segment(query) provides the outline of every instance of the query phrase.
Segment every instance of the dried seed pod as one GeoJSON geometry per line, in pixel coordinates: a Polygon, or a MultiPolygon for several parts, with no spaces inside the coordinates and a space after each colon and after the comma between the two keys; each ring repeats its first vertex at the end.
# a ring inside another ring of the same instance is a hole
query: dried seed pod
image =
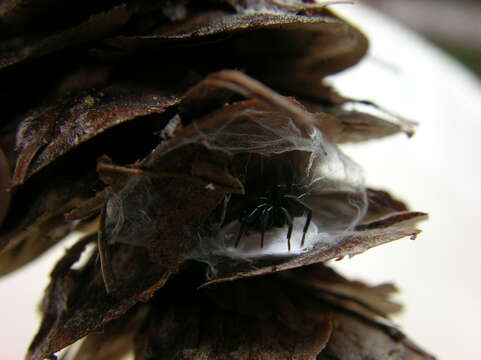
{"type": "Polygon", "coordinates": [[[324,82],[325,77],[354,65],[367,53],[367,40],[361,32],[326,8],[342,1],[274,0],[165,1],[133,0],[127,4],[114,0],[100,3],[88,1],[66,7],[54,0],[48,9],[38,0],[5,0],[0,6],[0,97],[3,105],[0,138],[0,276],[30,262],[75,229],[86,233],[56,264],[42,304],[43,319],[26,359],[41,360],[86,336],[74,360],[116,358],[133,349],[137,359],[169,358],[258,359],[387,358],[426,359],[430,357],[406,339],[387,318],[400,307],[388,299],[393,286],[372,287],[344,279],[321,264],[331,259],[355,255],[380,244],[418,234],[417,224],[427,214],[409,211],[403,203],[384,192],[366,188],[360,166],[343,154],[337,144],[367,140],[401,132],[412,135],[412,124],[382,111],[377,116],[352,105],[376,106],[342,96],[324,82]],[[26,86],[34,76],[38,81],[26,86]]]}

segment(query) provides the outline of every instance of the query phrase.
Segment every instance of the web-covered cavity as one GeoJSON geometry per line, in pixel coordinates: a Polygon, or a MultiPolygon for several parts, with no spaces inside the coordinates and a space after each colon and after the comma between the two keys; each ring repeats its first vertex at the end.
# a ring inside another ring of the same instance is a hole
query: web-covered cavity
{"type": "Polygon", "coordinates": [[[319,242],[338,241],[340,235],[358,224],[363,217],[367,208],[364,181],[361,168],[325,138],[316,127],[297,126],[294,120],[283,114],[265,111],[246,111],[239,114],[228,123],[213,130],[199,132],[195,139],[211,149],[235,153],[232,168],[232,173],[241,180],[245,188],[245,195],[236,195],[228,196],[215,215],[219,220],[215,222],[218,228],[200,235],[199,247],[194,257],[210,263],[215,257],[220,256],[241,259],[248,259],[270,256],[290,256],[307,251],[319,242]],[[246,229],[242,229],[244,213],[255,210],[252,204],[263,205],[255,199],[269,198],[274,190],[282,192],[279,203],[286,203],[287,211],[292,210],[292,222],[291,245],[289,249],[287,236],[289,229],[288,220],[283,224],[278,215],[267,215],[261,212],[246,229]],[[297,198],[311,209],[311,220],[306,230],[307,212],[303,213],[283,201],[282,197],[297,198]],[[273,224],[267,228],[262,225],[266,216],[274,216],[273,224]],[[243,230],[242,238],[238,242],[239,234],[243,230]]]}
{"type": "MultiPolygon", "coordinates": [[[[316,127],[277,111],[250,109],[235,112],[225,121],[209,126],[192,125],[188,136],[182,136],[182,132],[162,146],[161,160],[166,159],[178,150],[191,145],[201,146],[213,152],[224,152],[231,157],[229,172],[244,185],[245,194],[227,194],[225,198],[211,214],[205,224],[198,227],[188,224],[183,228],[184,236],[194,239],[197,245],[189,257],[208,263],[213,270],[219,257],[250,261],[255,258],[274,256],[292,256],[307,251],[318,243],[330,244],[359,223],[364,216],[367,206],[363,175],[359,166],[341,152],[334,144],[330,143],[316,127]],[[252,212],[261,205],[263,211],[248,219],[246,213],[252,212]]],[[[174,196],[161,187],[152,185],[152,181],[146,176],[131,176],[121,191],[113,195],[107,204],[106,229],[109,241],[145,246],[154,241],[162,241],[160,220],[155,218],[162,206],[168,206],[174,196]]]]}

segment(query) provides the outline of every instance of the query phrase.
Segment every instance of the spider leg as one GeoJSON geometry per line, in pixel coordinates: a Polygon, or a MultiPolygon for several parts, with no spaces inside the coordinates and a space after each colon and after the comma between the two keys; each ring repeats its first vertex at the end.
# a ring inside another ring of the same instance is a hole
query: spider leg
{"type": "Polygon", "coordinates": [[[312,210],[308,205],[298,198],[294,196],[290,195],[285,195],[285,198],[289,200],[291,204],[296,206],[297,208],[305,213],[307,213],[306,220],[303,230],[303,234],[301,242],[301,247],[304,246],[306,234],[311,222],[312,218],[312,210]]]}
{"type": "Polygon", "coordinates": [[[288,227],[287,239],[288,241],[288,251],[292,250],[291,249],[291,243],[290,241],[293,229],[293,224],[292,217],[289,213],[287,209],[283,207],[279,207],[279,208],[283,213],[287,221],[288,227]]]}
{"type": "Polygon", "coordinates": [[[262,204],[258,206],[253,210],[253,211],[246,216],[240,219],[241,225],[235,244],[236,249],[237,248],[240,242],[240,240],[242,236],[245,232],[247,228],[247,225],[252,223],[257,218],[260,211],[267,206],[269,205],[267,204],[262,204]]]}
{"type": "Polygon", "coordinates": [[[235,244],[235,248],[237,248],[240,242],[240,240],[246,229],[247,225],[245,222],[241,222],[241,226],[239,231],[238,234],[235,244]]]}
{"type": "MultiPolygon", "coordinates": [[[[287,203],[291,206],[295,206],[296,210],[307,211],[307,210],[311,210],[310,206],[308,205],[298,197],[297,197],[293,195],[284,195],[284,198],[290,201],[287,203]]],[[[286,203],[285,201],[284,204],[286,203]]]]}
{"type": "Polygon", "coordinates": [[[267,224],[267,222],[269,218],[268,214],[273,208],[273,206],[268,207],[264,208],[260,216],[261,220],[261,238],[260,247],[263,248],[264,244],[264,237],[265,231],[267,224]]]}
{"type": "Polygon", "coordinates": [[[258,216],[259,212],[264,208],[268,206],[267,202],[257,206],[253,211],[243,218],[243,222],[249,224],[255,221],[255,220],[258,216]]]}
{"type": "Polygon", "coordinates": [[[312,209],[309,208],[307,211],[306,223],[305,224],[303,230],[303,234],[301,242],[301,247],[305,246],[304,245],[305,239],[306,234],[310,224],[312,217],[312,209]]]}

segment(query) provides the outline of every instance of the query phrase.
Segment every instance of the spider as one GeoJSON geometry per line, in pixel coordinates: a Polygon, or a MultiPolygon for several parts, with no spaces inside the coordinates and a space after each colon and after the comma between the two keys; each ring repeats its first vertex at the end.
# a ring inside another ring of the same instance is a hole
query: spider
{"type": "Polygon", "coordinates": [[[288,187],[284,185],[275,185],[275,187],[264,196],[249,199],[244,196],[239,205],[240,215],[237,219],[241,224],[234,247],[238,247],[241,239],[248,228],[254,228],[260,230],[260,245],[263,249],[265,231],[273,227],[281,227],[288,225],[287,239],[288,243],[288,250],[291,251],[291,237],[293,229],[293,218],[302,216],[307,214],[301,242],[301,247],[304,245],[305,237],[311,221],[312,215],[312,209],[301,200],[299,196],[292,195],[292,186],[288,187]]]}

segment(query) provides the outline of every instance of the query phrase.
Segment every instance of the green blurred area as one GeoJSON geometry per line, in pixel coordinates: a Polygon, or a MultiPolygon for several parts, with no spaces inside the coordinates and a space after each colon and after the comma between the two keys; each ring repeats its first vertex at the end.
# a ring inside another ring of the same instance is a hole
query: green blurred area
{"type": "Polygon", "coordinates": [[[443,42],[434,40],[433,42],[454,57],[463,64],[475,73],[481,80],[481,53],[480,51],[458,46],[453,44],[447,44],[443,42]]]}

